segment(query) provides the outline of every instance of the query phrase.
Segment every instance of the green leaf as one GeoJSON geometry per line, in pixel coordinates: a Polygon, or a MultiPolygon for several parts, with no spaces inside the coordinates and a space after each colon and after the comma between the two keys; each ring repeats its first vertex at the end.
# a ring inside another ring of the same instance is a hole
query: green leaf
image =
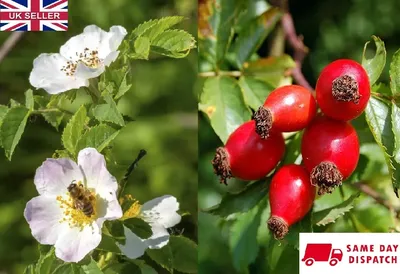
{"type": "Polygon", "coordinates": [[[239,80],[239,85],[243,91],[244,99],[247,105],[249,105],[252,109],[256,110],[263,105],[266,98],[272,92],[274,88],[266,82],[259,80],[249,76],[242,76],[239,80]]]}
{"type": "Polygon", "coordinates": [[[151,41],[164,31],[181,22],[185,19],[181,16],[171,16],[169,17],[163,17],[165,18],[151,20],[143,23],[133,30],[132,34],[136,36],[146,36],[151,41]]]}
{"type": "Polygon", "coordinates": [[[248,265],[254,262],[256,258],[258,253],[259,247],[257,240],[257,235],[260,224],[261,219],[261,215],[265,206],[266,199],[264,199],[264,202],[262,202],[257,206],[250,210],[249,212],[239,215],[237,219],[233,224],[230,231],[229,244],[232,255],[233,264],[237,271],[241,272],[245,271],[248,265]]]}
{"type": "Polygon", "coordinates": [[[120,131],[113,128],[109,126],[104,124],[100,124],[100,125],[93,127],[82,136],[78,142],[77,149],[78,147],[77,151],[79,151],[84,148],[88,147],[92,147],[97,149],[100,152],[114,140],[119,133],[120,131]]]}
{"type": "Polygon", "coordinates": [[[123,224],[128,228],[135,234],[141,238],[144,239],[149,238],[152,234],[151,228],[149,224],[141,219],[137,218],[129,218],[131,219],[124,220],[123,224]]]}
{"type": "Polygon", "coordinates": [[[169,241],[168,245],[172,253],[173,259],[173,268],[180,272],[187,273],[197,273],[198,266],[197,255],[198,252],[196,243],[189,239],[185,237],[181,236],[177,236],[171,235],[169,241]]]}
{"type": "Polygon", "coordinates": [[[240,69],[242,69],[245,62],[249,60],[252,55],[257,51],[264,41],[268,35],[274,28],[277,23],[281,18],[282,14],[278,8],[273,7],[268,10],[255,19],[247,26],[242,29],[235,41],[233,45],[233,51],[235,55],[236,59],[236,66],[240,69]]]}
{"type": "Polygon", "coordinates": [[[393,154],[394,160],[398,163],[400,163],[400,109],[396,104],[392,103],[392,111],[391,116],[392,124],[392,128],[394,139],[394,150],[393,154]]]}
{"type": "Polygon", "coordinates": [[[25,269],[23,274],[36,274],[35,271],[35,264],[30,264],[32,265],[28,265],[25,269]]]}
{"type": "Polygon", "coordinates": [[[366,71],[369,77],[369,81],[371,86],[378,80],[385,66],[386,60],[386,52],[384,43],[379,37],[373,36],[372,37],[373,39],[376,47],[376,51],[374,57],[370,59],[366,59],[366,52],[368,47],[369,41],[365,44],[362,59],[362,65],[366,71]]]}
{"type": "Polygon", "coordinates": [[[210,25],[213,35],[208,36],[211,42],[206,50],[209,52],[212,57],[214,66],[216,69],[224,58],[226,53],[229,48],[234,34],[234,30],[233,28],[240,12],[243,10],[243,5],[245,1],[239,0],[218,0],[210,2],[211,8],[211,15],[209,18],[210,25]]]}
{"type": "MultiPolygon", "coordinates": [[[[1,105],[0,106],[0,133],[1,131],[1,125],[4,118],[9,109],[7,106],[1,105]]],[[[1,132],[0,134],[0,147],[2,147],[1,132]]]]}
{"type": "Polygon", "coordinates": [[[146,252],[149,257],[158,264],[170,272],[174,269],[184,273],[197,273],[197,246],[194,242],[189,239],[182,236],[170,236],[169,244],[160,249],[148,249],[146,252]]]}
{"type": "MultiPolygon", "coordinates": [[[[400,179],[400,164],[393,160],[393,156],[394,149],[395,139],[392,122],[392,118],[394,121],[395,127],[398,123],[397,111],[394,107],[394,103],[390,106],[384,102],[374,97],[371,97],[365,111],[366,119],[373,136],[378,145],[380,146],[384,153],[386,162],[391,176],[394,191],[398,196],[397,191],[400,186],[399,177],[400,179]]],[[[396,159],[395,155],[394,159],[396,159]]]]}
{"type": "Polygon", "coordinates": [[[172,251],[169,245],[167,245],[160,249],[148,249],[146,250],[146,254],[155,262],[167,270],[171,273],[172,273],[173,267],[173,256],[172,251]]]}
{"type": "Polygon", "coordinates": [[[182,30],[167,30],[159,35],[151,44],[151,49],[156,53],[176,58],[182,58],[188,55],[191,49],[195,48],[195,44],[196,42],[193,36],[187,32],[182,30]]]}
{"type": "Polygon", "coordinates": [[[53,274],[81,274],[80,270],[82,269],[77,265],[69,263],[67,263],[62,265],[61,265],[56,268],[52,273],[53,274]]]}
{"type": "Polygon", "coordinates": [[[113,221],[107,221],[105,224],[106,227],[108,231],[114,239],[115,239],[121,244],[125,244],[125,237],[123,223],[124,222],[117,220],[113,221]]]}
{"type": "Polygon", "coordinates": [[[140,265],[141,273],[142,274],[157,274],[157,271],[153,268],[150,266],[146,264],[142,264],[144,265],[140,265]]]}
{"type": "Polygon", "coordinates": [[[109,252],[121,254],[120,248],[116,245],[116,240],[111,236],[106,234],[102,234],[102,238],[100,243],[97,247],[96,249],[109,252]]]}
{"type": "Polygon", "coordinates": [[[124,126],[125,124],[124,120],[122,116],[119,112],[116,104],[111,95],[107,94],[103,94],[103,97],[107,103],[108,104],[102,104],[95,106],[93,110],[93,114],[98,121],[103,122],[110,122],[116,124],[120,126],[124,126]]]}
{"type": "Polygon", "coordinates": [[[148,60],[148,58],[150,51],[150,45],[151,45],[150,41],[148,37],[139,37],[135,40],[134,45],[135,53],[131,57],[135,59],[141,59],[148,60]]]}
{"type": "Polygon", "coordinates": [[[54,248],[51,248],[47,253],[41,254],[36,266],[36,273],[41,274],[50,274],[53,264],[56,259],[55,257],[54,248]]]}
{"type": "Polygon", "coordinates": [[[140,268],[136,264],[128,263],[117,263],[119,264],[114,264],[108,267],[104,270],[104,274],[141,274],[142,272],[140,268]]]}
{"type": "Polygon", "coordinates": [[[31,110],[35,109],[34,108],[34,102],[33,91],[30,89],[28,89],[25,93],[25,102],[26,102],[25,104],[26,108],[30,109],[31,110]]]}
{"type": "Polygon", "coordinates": [[[390,76],[390,85],[391,91],[393,96],[398,95],[399,95],[400,91],[400,49],[394,53],[390,66],[390,72],[389,70],[390,76]]]}
{"type": "Polygon", "coordinates": [[[82,265],[81,267],[84,273],[87,274],[104,274],[98,266],[96,262],[96,261],[92,260],[94,259],[92,257],[91,260],[89,264],[87,265],[82,265]]]}
{"type": "MultiPolygon", "coordinates": [[[[64,112],[59,111],[61,112],[42,112],[41,114],[45,120],[47,122],[51,125],[58,131],[58,129],[65,116],[64,112]]],[[[35,102],[39,105],[39,109],[46,109],[49,103],[49,99],[45,97],[41,96],[34,96],[34,98],[35,102]]]]}
{"type": "Polygon", "coordinates": [[[10,107],[12,108],[17,107],[22,105],[17,101],[13,99],[10,99],[10,107]]]}
{"type": "Polygon", "coordinates": [[[11,108],[4,116],[1,124],[0,131],[0,136],[2,145],[5,151],[5,153],[8,159],[11,160],[14,151],[24,131],[30,112],[27,108],[20,106],[11,108]]]}
{"type": "Polygon", "coordinates": [[[77,153],[77,146],[78,142],[82,136],[86,122],[87,118],[87,114],[86,109],[84,105],[82,105],[73,116],[68,123],[65,128],[62,135],[62,141],[63,145],[71,154],[75,156],[77,153]]]}
{"type": "Polygon", "coordinates": [[[289,69],[295,68],[296,65],[291,56],[287,55],[281,55],[283,56],[263,58],[253,61],[246,63],[244,69],[244,75],[254,76],[253,77],[266,82],[272,86],[275,87],[279,86],[285,78],[285,72],[289,69]]]}
{"type": "Polygon", "coordinates": [[[301,153],[300,149],[301,147],[302,134],[301,131],[294,135],[286,145],[285,154],[285,156],[282,165],[290,164],[295,163],[295,162],[300,155],[301,153]]]}
{"type": "Polygon", "coordinates": [[[313,232],[312,223],[313,215],[312,210],[310,210],[305,217],[298,222],[292,225],[289,229],[289,233],[285,236],[284,241],[285,241],[292,246],[297,249],[299,249],[299,233],[304,232],[313,232]]]}
{"type": "Polygon", "coordinates": [[[316,212],[314,212],[314,224],[318,225],[319,226],[324,226],[330,223],[334,223],[336,219],[337,219],[342,216],[346,214],[345,213],[350,211],[354,206],[354,200],[360,196],[360,193],[350,196],[348,199],[341,203],[337,205],[330,208],[326,209],[316,212]]]}
{"type": "Polygon", "coordinates": [[[228,193],[223,196],[221,203],[211,208],[205,210],[205,212],[222,217],[227,217],[233,213],[242,212],[247,212],[253,208],[267,195],[268,191],[269,182],[265,180],[261,180],[252,184],[247,187],[242,191],[238,193],[228,193]]]}
{"type": "Polygon", "coordinates": [[[222,141],[224,143],[225,143],[229,135],[242,124],[251,119],[251,114],[249,110],[246,106],[240,89],[237,83],[233,78],[227,77],[214,77],[206,80],[203,91],[201,95],[199,109],[205,113],[211,121],[211,125],[216,133],[222,141]]]}

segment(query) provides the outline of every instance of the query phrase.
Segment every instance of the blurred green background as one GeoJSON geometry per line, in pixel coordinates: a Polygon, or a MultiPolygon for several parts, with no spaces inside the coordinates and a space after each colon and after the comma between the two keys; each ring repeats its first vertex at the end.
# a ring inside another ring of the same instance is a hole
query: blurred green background
{"type": "MultiPolygon", "coordinates": [[[[133,88],[120,102],[118,106],[135,119],[120,134],[114,142],[113,150],[116,154],[116,160],[123,165],[129,165],[135,158],[140,149],[146,149],[148,153],[141,161],[130,178],[126,191],[143,203],[158,196],[169,194],[177,197],[182,212],[190,212],[171,233],[182,234],[197,242],[197,117],[195,111],[197,104],[193,90],[197,69],[197,55],[195,50],[186,59],[174,59],[156,56],[149,61],[134,61],[133,88]]],[[[10,98],[22,101],[24,91],[30,87],[28,77],[32,67],[33,59],[41,53],[58,52],[59,48],[68,38],[81,32],[86,25],[95,24],[107,30],[113,25],[123,25],[129,32],[137,25],[149,19],[173,15],[183,15],[188,19],[178,26],[196,35],[197,2],[182,0],[134,0],[91,0],[79,1],[69,0],[69,32],[39,32],[25,33],[17,44],[0,64],[0,104],[8,104],[10,98]]],[[[58,132],[44,121],[42,117],[38,116],[31,119],[11,162],[7,161],[2,150],[0,159],[0,273],[22,273],[25,267],[38,259],[37,244],[31,235],[23,214],[26,202],[38,194],[32,181],[36,168],[57,149],[61,149],[60,136],[63,124],[58,132]]],[[[69,108],[74,111],[85,98],[80,96],[69,108]]],[[[0,31],[0,47],[10,34],[0,31]]],[[[35,91],[35,94],[43,94],[43,91],[35,91]]]]}
{"type": "MultiPolygon", "coordinates": [[[[370,40],[372,35],[378,35],[385,43],[388,55],[386,66],[380,80],[387,83],[389,79],[388,71],[391,57],[400,46],[400,18],[397,12],[400,8],[400,0],[311,0],[295,1],[288,1],[290,12],[292,13],[297,33],[304,36],[304,44],[311,49],[303,64],[303,73],[313,87],[322,68],[335,59],[350,58],[360,62],[365,42],[370,40]]],[[[225,220],[201,211],[219,203],[226,192],[236,192],[244,188],[245,183],[232,179],[228,186],[220,185],[218,178],[214,175],[211,163],[216,148],[222,145],[204,115],[199,112],[199,269],[199,273],[238,273],[233,266],[232,255],[229,246],[232,220],[225,220]]],[[[395,197],[381,150],[374,142],[363,115],[352,123],[356,128],[362,145],[359,169],[363,171],[369,185],[395,206],[399,206],[399,200],[395,197]],[[369,160],[368,166],[361,166],[365,159],[369,160]]],[[[267,230],[266,221],[269,216],[268,207],[263,214],[257,236],[258,241],[263,248],[259,251],[257,259],[249,268],[247,273],[262,273],[291,274],[298,273],[298,251],[292,247],[272,239],[267,230]],[[269,272],[265,269],[274,269],[269,272]]],[[[328,231],[390,232],[395,227],[399,228],[398,219],[393,218],[388,210],[366,195],[362,195],[356,202],[356,206],[353,210],[353,219],[348,217],[342,218],[324,228],[328,231]]],[[[315,206],[318,211],[342,202],[341,192],[337,191],[333,194],[325,196],[316,201],[315,206]]],[[[267,39],[258,52],[263,57],[267,56],[274,36],[274,31],[267,39]]],[[[267,4],[266,0],[250,0],[255,8],[264,9],[267,4]]],[[[346,198],[357,191],[353,187],[345,186],[343,190],[346,198]]],[[[204,80],[200,78],[196,86],[199,93],[204,80]]],[[[292,54],[292,49],[286,46],[286,52],[292,54]]],[[[371,52],[375,50],[372,41],[371,52]]]]}

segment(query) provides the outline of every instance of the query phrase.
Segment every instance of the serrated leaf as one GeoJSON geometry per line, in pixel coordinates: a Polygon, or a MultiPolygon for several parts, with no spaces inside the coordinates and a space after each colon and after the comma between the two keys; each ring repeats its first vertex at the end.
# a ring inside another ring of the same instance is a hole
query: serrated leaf
{"type": "Polygon", "coordinates": [[[185,237],[181,236],[177,236],[171,235],[169,241],[168,245],[171,250],[173,258],[173,268],[180,272],[187,273],[197,273],[198,266],[197,257],[197,247],[196,243],[189,239],[185,237]]]}
{"type": "Polygon", "coordinates": [[[86,124],[87,114],[85,106],[83,104],[72,117],[66,126],[63,132],[62,137],[62,141],[63,145],[71,154],[75,156],[77,153],[77,149],[76,149],[78,142],[82,136],[85,125],[86,124]]]}
{"type": "Polygon", "coordinates": [[[228,193],[223,196],[221,203],[211,208],[205,210],[205,212],[222,217],[226,217],[233,213],[243,212],[247,212],[253,208],[267,195],[269,183],[265,180],[261,180],[252,184],[247,187],[242,191],[238,193],[228,193]]]}
{"type": "MultiPolygon", "coordinates": [[[[373,136],[378,145],[381,147],[384,153],[389,172],[391,176],[393,187],[396,195],[398,195],[397,191],[400,186],[400,164],[393,160],[393,156],[395,140],[392,122],[392,116],[397,114],[396,113],[392,114],[394,103],[391,106],[382,101],[374,97],[371,97],[365,111],[366,120],[373,136]]],[[[394,119],[398,119],[395,116],[394,119]]],[[[394,122],[397,124],[397,121],[394,122]]]]}
{"type": "Polygon", "coordinates": [[[132,232],[138,236],[143,239],[147,239],[148,238],[152,235],[152,231],[150,225],[146,222],[141,219],[137,218],[129,218],[131,219],[124,220],[123,223],[126,227],[130,229],[132,232]]]}
{"type": "Polygon", "coordinates": [[[391,60],[389,75],[390,73],[390,85],[391,91],[393,96],[399,95],[400,91],[400,49],[393,54],[392,61],[391,60]]]}
{"type": "Polygon", "coordinates": [[[96,262],[96,261],[92,260],[94,259],[92,257],[90,263],[86,265],[82,265],[81,267],[84,273],[87,274],[104,274],[98,266],[96,262]]]}
{"type": "Polygon", "coordinates": [[[349,197],[348,199],[341,203],[335,206],[321,211],[315,212],[314,213],[314,224],[318,225],[319,226],[324,226],[330,223],[336,222],[334,221],[348,212],[354,207],[353,203],[355,199],[359,197],[359,193],[349,197]]]}
{"type": "Polygon", "coordinates": [[[50,274],[52,269],[53,264],[56,259],[54,251],[54,248],[51,248],[47,253],[41,254],[41,255],[36,265],[36,273],[41,274],[50,274]]]}
{"type": "Polygon", "coordinates": [[[211,14],[208,19],[210,24],[211,30],[213,34],[208,36],[209,44],[208,42],[207,48],[203,50],[208,52],[212,57],[212,63],[216,69],[224,59],[226,53],[230,46],[234,33],[234,26],[238,16],[239,12],[243,10],[245,1],[237,0],[217,0],[210,3],[211,7],[211,14]]]}
{"type": "Polygon", "coordinates": [[[102,124],[97,126],[93,127],[83,135],[82,136],[78,142],[77,149],[78,147],[77,151],[81,151],[80,150],[87,147],[91,147],[96,148],[99,153],[114,140],[119,133],[120,131],[113,128],[107,125],[102,124]]]}
{"type": "Polygon", "coordinates": [[[313,232],[312,223],[313,217],[313,213],[311,209],[301,220],[289,227],[289,233],[285,236],[284,241],[288,243],[290,245],[297,249],[299,249],[299,233],[304,232],[313,232]]]}
{"type": "Polygon", "coordinates": [[[107,103],[108,104],[102,104],[95,106],[93,110],[93,114],[98,121],[103,122],[110,122],[116,124],[120,126],[124,126],[125,124],[124,120],[122,116],[119,112],[116,104],[111,95],[107,94],[103,94],[103,97],[107,103]]]}
{"type": "Polygon", "coordinates": [[[25,93],[25,104],[26,108],[30,109],[31,110],[35,109],[34,108],[34,102],[33,91],[30,89],[28,89],[25,93]]]}
{"type": "Polygon", "coordinates": [[[151,259],[161,266],[166,269],[170,272],[174,269],[184,273],[197,273],[197,246],[194,242],[189,239],[182,236],[170,236],[169,244],[160,249],[149,249],[145,252],[151,259]]]}
{"type": "Polygon", "coordinates": [[[265,206],[265,198],[263,203],[262,202],[257,206],[252,209],[248,212],[238,216],[236,221],[233,224],[230,231],[229,240],[229,244],[232,255],[233,264],[237,271],[242,272],[246,270],[249,264],[253,263],[256,258],[258,253],[259,247],[257,240],[257,235],[260,224],[261,219],[261,215],[265,206]]]}
{"type": "Polygon", "coordinates": [[[150,51],[150,44],[151,46],[150,39],[147,37],[139,37],[135,40],[134,45],[135,53],[131,56],[132,58],[137,59],[141,59],[148,60],[148,58],[150,51]]]}
{"type": "Polygon", "coordinates": [[[167,30],[159,35],[151,44],[152,51],[164,55],[171,57],[178,58],[182,58],[188,55],[191,49],[195,48],[195,40],[193,36],[187,32],[182,30],[167,30]]]}
{"type": "Polygon", "coordinates": [[[160,249],[148,249],[146,250],[146,254],[155,262],[164,268],[171,273],[172,273],[173,269],[173,256],[172,251],[169,245],[167,245],[160,249]]]}
{"type": "Polygon", "coordinates": [[[256,110],[263,105],[266,98],[274,89],[272,86],[265,82],[254,78],[250,76],[242,76],[239,80],[239,85],[243,91],[244,99],[247,105],[249,105],[252,109],[256,110]]]}
{"type": "Polygon", "coordinates": [[[285,72],[289,69],[296,67],[295,63],[291,56],[287,55],[281,55],[283,56],[273,57],[261,58],[255,61],[250,61],[252,62],[245,63],[244,70],[244,74],[266,82],[271,86],[276,87],[281,84],[281,83],[285,77],[285,72]]]}
{"type": "Polygon", "coordinates": [[[280,19],[282,15],[281,11],[277,8],[273,7],[268,10],[259,16],[241,30],[233,45],[233,53],[235,54],[236,64],[237,68],[242,69],[245,62],[249,60],[252,55],[257,51],[264,41],[267,36],[274,28],[277,23],[280,19]]]}
{"type": "Polygon", "coordinates": [[[132,263],[117,263],[119,264],[114,264],[108,267],[104,270],[104,274],[140,274],[142,273],[140,267],[132,263]]]}
{"type": "Polygon", "coordinates": [[[10,107],[12,108],[17,107],[22,105],[17,101],[13,99],[10,99],[10,107]]]}
{"type": "Polygon", "coordinates": [[[251,114],[244,101],[240,88],[235,79],[228,77],[214,77],[206,80],[204,86],[200,99],[199,109],[207,115],[210,120],[212,127],[223,143],[225,143],[229,135],[242,124],[251,119],[251,114]]]}
{"type": "Polygon", "coordinates": [[[10,109],[4,116],[1,124],[0,131],[0,136],[2,145],[5,151],[5,153],[8,159],[11,160],[14,151],[24,131],[30,112],[27,108],[21,106],[17,106],[10,109]]]}
{"type": "Polygon", "coordinates": [[[392,111],[391,116],[392,124],[392,128],[394,140],[394,150],[393,154],[394,160],[398,163],[400,163],[400,109],[396,104],[392,103],[392,111]]]}
{"type": "Polygon", "coordinates": [[[369,77],[369,81],[371,86],[378,80],[385,66],[386,60],[386,51],[384,43],[379,37],[373,36],[372,35],[372,39],[373,39],[376,46],[376,50],[375,54],[373,58],[369,59],[366,58],[366,52],[368,47],[369,41],[365,44],[362,59],[362,65],[366,71],[369,77]]]}
{"type": "MultiPolygon", "coordinates": [[[[58,131],[59,127],[65,116],[64,112],[59,111],[61,112],[42,112],[41,114],[45,120],[47,122],[51,125],[58,131]]],[[[34,99],[40,109],[45,109],[49,103],[49,99],[42,96],[34,96],[34,99]]]]}
{"type": "Polygon", "coordinates": [[[165,17],[158,19],[151,20],[143,23],[133,30],[132,34],[136,36],[146,36],[151,41],[155,38],[161,33],[184,20],[184,17],[180,16],[171,16],[169,17],[165,17]]]}

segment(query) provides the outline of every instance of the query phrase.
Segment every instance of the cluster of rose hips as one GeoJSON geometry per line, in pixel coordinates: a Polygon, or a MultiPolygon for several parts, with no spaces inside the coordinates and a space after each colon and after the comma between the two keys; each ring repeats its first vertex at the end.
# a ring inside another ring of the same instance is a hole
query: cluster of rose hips
{"type": "Polygon", "coordinates": [[[212,162],[216,174],[220,176],[221,182],[226,184],[228,178],[234,177],[244,180],[258,180],[268,175],[280,162],[285,152],[285,142],[281,132],[292,132],[304,129],[301,145],[302,165],[291,164],[285,165],[278,169],[272,179],[269,192],[269,198],[271,210],[271,216],[268,222],[268,227],[274,234],[275,238],[282,239],[288,232],[290,226],[303,218],[312,207],[315,197],[317,187],[319,195],[330,193],[352,174],[357,165],[359,157],[359,141],[355,130],[349,121],[359,116],[365,109],[370,97],[370,88],[368,75],[361,65],[351,60],[343,59],[332,62],[324,68],[319,77],[316,86],[316,100],[312,95],[310,91],[301,86],[293,85],[284,86],[276,89],[267,97],[264,104],[254,113],[251,121],[246,122],[236,129],[229,137],[224,147],[217,148],[215,157],[212,162]],[[322,113],[317,114],[317,102],[322,113]]]}

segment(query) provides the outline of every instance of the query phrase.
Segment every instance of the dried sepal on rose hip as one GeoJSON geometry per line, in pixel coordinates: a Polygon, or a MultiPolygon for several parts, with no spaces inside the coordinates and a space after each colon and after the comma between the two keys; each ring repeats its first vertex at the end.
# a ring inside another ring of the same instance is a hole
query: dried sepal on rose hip
{"type": "Polygon", "coordinates": [[[217,148],[215,156],[212,162],[215,174],[219,176],[221,183],[227,184],[227,179],[234,177],[244,180],[256,180],[264,177],[275,168],[278,163],[283,157],[285,149],[285,145],[283,137],[280,132],[272,131],[267,139],[262,139],[255,131],[255,121],[248,121],[236,129],[229,137],[224,147],[217,148]]]}
{"type": "Polygon", "coordinates": [[[316,96],[317,102],[324,114],[334,119],[348,121],[358,117],[365,109],[370,97],[370,85],[367,73],[363,67],[355,61],[346,59],[341,59],[333,62],[326,66],[322,71],[318,79],[316,86],[316,96]]]}
{"type": "Polygon", "coordinates": [[[276,239],[283,239],[289,231],[289,227],[303,218],[311,208],[314,203],[316,188],[311,184],[309,174],[303,166],[292,164],[288,164],[279,169],[273,177],[271,182],[269,194],[269,199],[271,211],[271,215],[267,223],[268,227],[272,232],[276,239]]]}
{"type": "Polygon", "coordinates": [[[304,164],[310,175],[311,183],[319,187],[318,194],[322,195],[326,193],[330,193],[346,179],[351,175],[356,168],[359,157],[359,143],[356,131],[350,123],[331,119],[325,116],[319,116],[307,127],[303,135],[301,149],[304,164]]]}
{"type": "Polygon", "coordinates": [[[268,137],[271,128],[281,132],[291,132],[300,130],[305,128],[311,121],[314,118],[317,108],[315,100],[310,91],[303,87],[298,85],[286,85],[288,86],[283,86],[276,89],[267,97],[264,103],[253,115],[253,119],[256,123],[256,132],[263,138],[268,137]]]}

